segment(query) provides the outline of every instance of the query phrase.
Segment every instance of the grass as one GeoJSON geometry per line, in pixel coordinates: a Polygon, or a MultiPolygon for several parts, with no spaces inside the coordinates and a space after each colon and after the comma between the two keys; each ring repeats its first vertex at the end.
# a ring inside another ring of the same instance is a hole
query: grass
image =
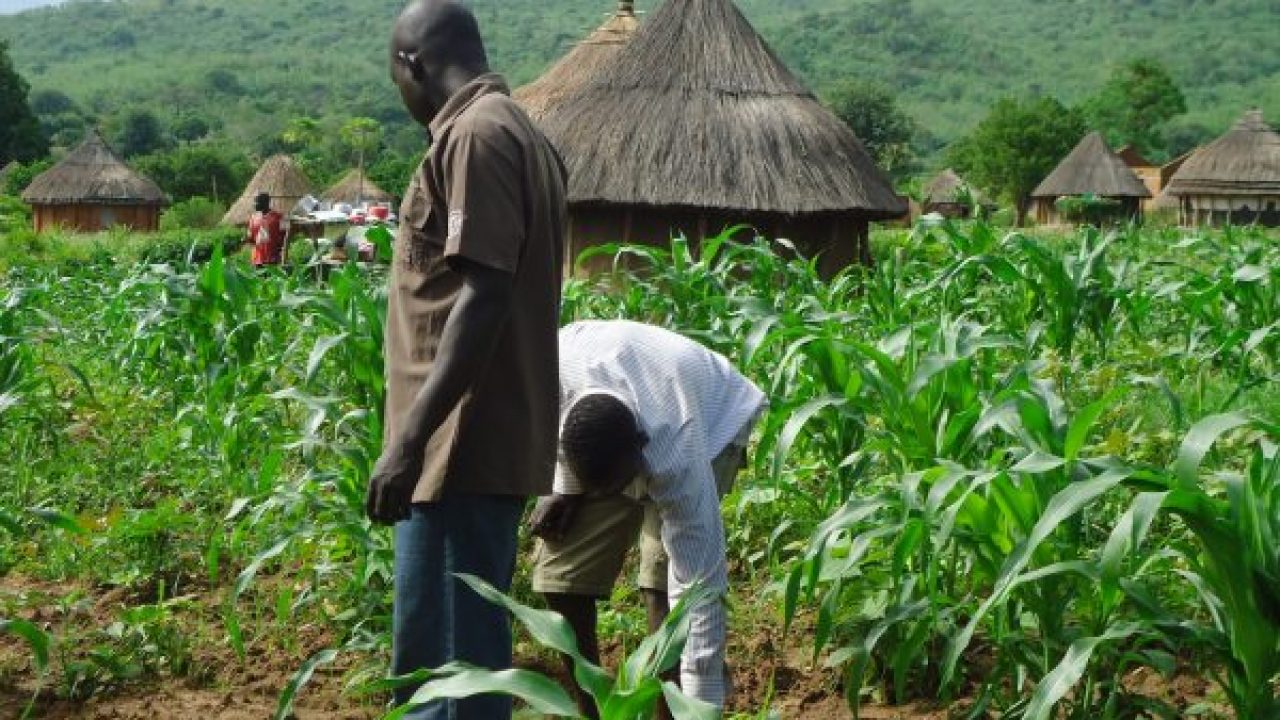
{"type": "MultiPolygon", "coordinates": [[[[782,260],[767,242],[742,233],[708,242],[696,256],[679,240],[668,249],[608,248],[629,258],[616,276],[567,283],[563,318],[628,317],[673,327],[729,355],[771,395],[750,468],[725,506],[739,620],[753,627],[776,620],[816,663],[832,667],[848,703],[966,698],[975,717],[1082,718],[1176,717],[1187,710],[1143,695],[1124,682],[1133,671],[1197,673],[1217,681],[1239,717],[1270,718],[1276,711],[1278,511],[1276,356],[1280,334],[1279,263],[1275,233],[1124,228],[1112,233],[1022,234],[981,224],[928,224],[875,237],[878,266],[822,282],[805,262],[782,260]]],[[[338,666],[354,688],[381,675],[388,645],[390,541],[363,518],[363,490],[381,438],[384,269],[349,266],[322,280],[303,262],[291,273],[255,273],[220,249],[233,237],[187,233],[158,239],[112,235],[85,241],[8,236],[0,245],[0,430],[8,440],[0,470],[0,612],[0,643],[17,658],[0,664],[0,685],[36,694],[36,716],[54,700],[116,694],[149,679],[177,676],[207,683],[268,653],[296,671],[338,666]],[[74,609],[112,592],[119,603],[87,614],[74,609]]],[[[634,611],[606,612],[606,630],[630,649],[641,641],[634,611]]],[[[308,671],[281,683],[281,717],[307,695],[308,671]]],[[[753,714],[771,702],[764,693],[739,704],[753,714]]],[[[520,572],[514,596],[535,602],[520,572]]]]}

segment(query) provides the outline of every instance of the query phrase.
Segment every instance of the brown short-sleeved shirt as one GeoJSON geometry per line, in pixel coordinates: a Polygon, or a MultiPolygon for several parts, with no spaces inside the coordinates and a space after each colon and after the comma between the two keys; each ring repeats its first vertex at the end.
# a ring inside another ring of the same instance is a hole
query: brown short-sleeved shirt
{"type": "Polygon", "coordinates": [[[454,94],[430,126],[433,144],[407,191],[402,207],[392,275],[389,286],[386,336],[387,414],[386,438],[392,438],[432,368],[443,330],[463,285],[454,264],[457,257],[512,274],[514,281],[513,305],[492,356],[460,403],[427,445],[424,471],[414,495],[414,502],[430,502],[455,494],[530,496],[549,493],[555,464],[559,407],[557,334],[566,220],[566,169],[552,146],[511,98],[505,82],[498,75],[484,75],[454,94]]]}

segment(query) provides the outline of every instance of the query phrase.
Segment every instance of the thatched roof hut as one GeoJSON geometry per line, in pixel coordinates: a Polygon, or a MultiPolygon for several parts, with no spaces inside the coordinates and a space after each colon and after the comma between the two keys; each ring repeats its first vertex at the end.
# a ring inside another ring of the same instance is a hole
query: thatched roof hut
{"type": "Polygon", "coordinates": [[[947,217],[960,218],[969,217],[972,213],[975,205],[989,207],[994,206],[970,184],[952,169],[948,168],[937,175],[925,186],[923,194],[924,200],[921,209],[923,213],[938,213],[947,217]]]}
{"type": "Polygon", "coordinates": [[[302,170],[292,158],[286,155],[275,155],[264,163],[247,186],[244,192],[223,218],[223,224],[234,225],[246,225],[253,216],[255,199],[258,194],[265,192],[271,196],[271,208],[287,216],[302,198],[312,193],[312,184],[302,170]]]}
{"type": "Polygon", "coordinates": [[[352,205],[359,205],[363,203],[394,205],[396,198],[390,193],[382,189],[376,184],[360,169],[353,169],[337,183],[322,194],[320,199],[332,203],[344,203],[352,205]]]}
{"type": "Polygon", "coordinates": [[[2,168],[0,168],[0,189],[2,189],[4,184],[8,177],[20,164],[16,161],[11,161],[2,168]]]}
{"type": "Polygon", "coordinates": [[[865,240],[869,221],[902,216],[907,207],[856,137],[783,64],[730,0],[668,0],[641,26],[630,42],[590,80],[545,113],[539,123],[564,156],[570,174],[571,256],[591,244],[619,241],[665,243],[673,233],[684,233],[694,239],[737,223],[751,223],[764,234],[792,239],[808,254],[822,253],[821,266],[828,273],[860,259],[869,260],[865,240]]]}
{"type": "Polygon", "coordinates": [[[1197,224],[1252,223],[1280,226],[1280,134],[1267,125],[1260,110],[1251,110],[1230,131],[1186,160],[1170,181],[1168,192],[1182,201],[1184,221],[1197,224]]]}
{"type": "Polygon", "coordinates": [[[597,73],[610,62],[631,39],[641,25],[635,14],[633,0],[620,0],[616,11],[607,21],[550,68],[546,73],[533,82],[516,90],[513,95],[535,121],[541,119],[549,110],[593,80],[597,73]]]}
{"type": "Polygon", "coordinates": [[[118,225],[141,231],[157,230],[160,210],[167,204],[167,196],[156,183],[132,169],[110,148],[96,131],[90,130],[85,140],[56,165],[35,178],[23,193],[22,199],[34,208],[34,225],[37,232],[59,227],[78,232],[98,232],[118,225]]]}
{"type": "Polygon", "coordinates": [[[1101,134],[1094,132],[1085,137],[1045,180],[1033,192],[1037,221],[1043,224],[1061,224],[1065,219],[1058,211],[1056,203],[1059,198],[1089,195],[1117,202],[1116,216],[1130,218],[1141,216],[1141,201],[1152,197],[1152,193],[1130,167],[1108,147],[1101,134]]]}

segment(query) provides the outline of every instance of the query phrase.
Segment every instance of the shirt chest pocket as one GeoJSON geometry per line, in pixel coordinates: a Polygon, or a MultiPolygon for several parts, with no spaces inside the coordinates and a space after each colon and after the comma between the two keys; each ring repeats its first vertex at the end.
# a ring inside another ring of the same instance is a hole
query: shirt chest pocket
{"type": "Polygon", "coordinates": [[[406,249],[405,258],[410,268],[422,274],[430,274],[441,269],[444,262],[445,239],[447,230],[445,214],[434,208],[427,197],[423,196],[417,199],[412,213],[405,216],[404,234],[406,238],[406,249]]]}

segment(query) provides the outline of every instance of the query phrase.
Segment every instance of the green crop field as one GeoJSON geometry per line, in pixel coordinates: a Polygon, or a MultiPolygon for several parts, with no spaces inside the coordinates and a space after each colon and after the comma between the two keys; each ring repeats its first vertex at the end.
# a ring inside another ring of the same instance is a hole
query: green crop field
{"type": "MultiPolygon", "coordinates": [[[[1061,235],[927,221],[913,229],[875,235],[876,265],[823,282],[805,262],[781,260],[781,246],[743,233],[708,242],[696,259],[681,240],[668,249],[618,248],[615,275],[566,283],[563,319],[622,316],[675,328],[728,355],[769,393],[771,404],[753,445],[754,461],[724,505],[732,574],[731,656],[741,717],[1014,718],[1280,718],[1280,390],[1280,238],[1274,231],[1126,229],[1061,235]]],[[[172,236],[158,251],[143,238],[47,239],[24,235],[25,247],[0,253],[0,713],[32,717],[378,718],[389,642],[391,536],[364,519],[364,488],[382,438],[384,269],[349,266],[325,275],[301,257],[292,272],[257,273],[220,250],[222,237],[172,236]]],[[[621,586],[603,620],[610,658],[635,650],[644,623],[634,593],[621,586]]],[[[520,665],[546,673],[558,665],[543,636],[519,636],[520,665]]],[[[534,605],[522,563],[513,597],[534,605]]]]}

